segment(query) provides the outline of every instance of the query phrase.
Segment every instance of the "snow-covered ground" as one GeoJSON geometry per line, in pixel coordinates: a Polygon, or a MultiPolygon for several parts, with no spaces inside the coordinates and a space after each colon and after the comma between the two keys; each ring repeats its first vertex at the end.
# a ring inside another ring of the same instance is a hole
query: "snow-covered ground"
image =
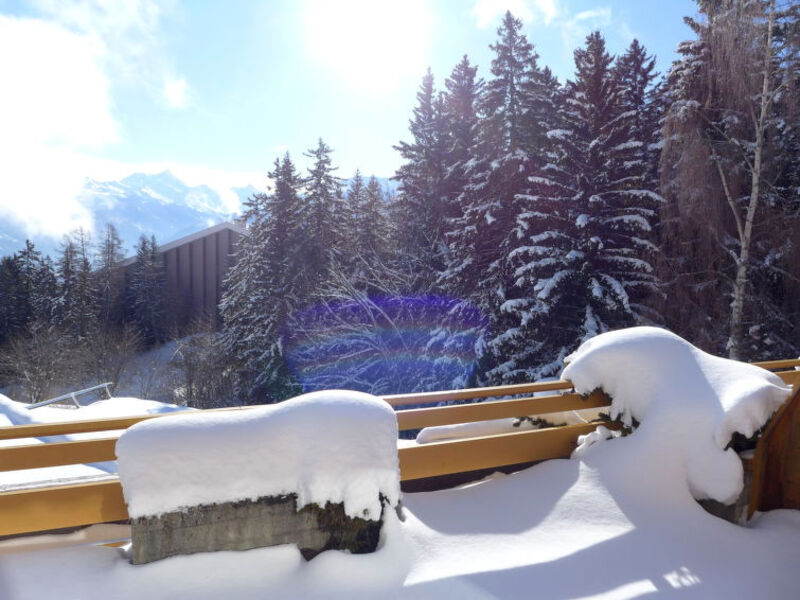
{"type": "Polygon", "coordinates": [[[800,511],[779,510],[760,515],[744,528],[708,515],[694,497],[727,497],[741,487],[741,463],[725,446],[732,430],[752,431],[790,392],[775,376],[748,366],[708,356],[675,337],[656,330],[640,329],[596,337],[575,354],[566,372],[581,392],[601,387],[614,396],[613,410],[642,423],[630,436],[593,444],[588,437],[574,459],[549,461],[513,475],[499,476],[455,489],[404,496],[404,523],[389,514],[378,553],[357,556],[329,550],[306,564],[293,546],[176,557],[141,566],[130,566],[119,550],[97,546],[0,555],[0,597],[11,600],[53,598],[139,600],[143,598],[241,599],[272,598],[446,598],[471,599],[510,598],[630,598],[641,597],[797,599],[800,582],[800,511]]]}

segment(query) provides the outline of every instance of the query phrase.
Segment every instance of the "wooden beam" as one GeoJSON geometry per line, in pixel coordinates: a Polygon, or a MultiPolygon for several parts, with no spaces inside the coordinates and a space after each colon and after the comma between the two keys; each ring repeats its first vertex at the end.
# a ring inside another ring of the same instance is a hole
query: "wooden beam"
{"type": "Polygon", "coordinates": [[[789,359],[755,362],[751,364],[768,370],[789,369],[800,366],[800,358],[796,359],[789,359]]]}
{"type": "MultiPolygon", "coordinates": [[[[69,434],[102,431],[112,431],[120,429],[126,429],[134,424],[148,419],[175,416],[197,411],[171,411],[163,413],[156,413],[126,417],[112,417],[87,420],[68,421],[38,424],[19,425],[0,427],[0,440],[26,438],[31,437],[35,438],[69,434]]],[[[259,407],[255,405],[251,406],[231,407],[208,409],[203,412],[225,412],[247,410],[259,407]]]]}
{"type": "Polygon", "coordinates": [[[115,445],[118,437],[84,440],[5,447],[0,448],[0,471],[11,471],[15,470],[78,464],[116,460],[115,445]]]}
{"type": "Polygon", "coordinates": [[[383,396],[384,400],[393,406],[404,406],[418,404],[430,404],[451,401],[467,400],[476,398],[497,397],[525,394],[548,391],[563,390],[572,390],[572,382],[564,381],[541,382],[489,387],[405,394],[400,394],[383,396]]]}
{"type": "Polygon", "coordinates": [[[86,525],[124,520],[129,519],[120,484],[117,479],[106,481],[39,488],[26,490],[0,493],[0,536],[43,531],[86,525]]]}
{"type": "Polygon", "coordinates": [[[776,373],[786,384],[794,386],[796,390],[796,388],[800,387],[800,371],[793,370],[791,371],[784,371],[776,373]]]}
{"type": "Polygon", "coordinates": [[[567,458],[576,446],[578,436],[592,432],[598,424],[584,424],[460,440],[446,441],[402,448],[398,451],[402,481],[448,474],[556,458],[567,458]]]}
{"type": "Polygon", "coordinates": [[[406,430],[441,425],[464,423],[512,417],[540,415],[557,412],[610,406],[610,399],[598,391],[586,398],[576,393],[568,394],[495,401],[479,403],[403,410],[397,412],[398,426],[400,430],[406,430]]]}
{"type": "Polygon", "coordinates": [[[129,417],[102,418],[90,420],[61,422],[42,424],[19,425],[4,427],[0,427],[0,440],[43,437],[77,433],[120,430],[125,429],[138,422],[149,419],[178,413],[183,411],[177,411],[173,413],[152,414],[129,417]]]}

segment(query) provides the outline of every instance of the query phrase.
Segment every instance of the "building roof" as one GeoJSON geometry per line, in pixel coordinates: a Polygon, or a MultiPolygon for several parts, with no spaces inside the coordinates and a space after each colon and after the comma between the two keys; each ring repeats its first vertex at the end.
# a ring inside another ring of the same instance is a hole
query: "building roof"
{"type": "MultiPolygon", "coordinates": [[[[241,235],[246,235],[247,231],[245,225],[235,222],[225,221],[169,242],[158,247],[159,252],[164,252],[190,243],[194,241],[216,233],[225,229],[228,229],[241,235]]],[[[125,259],[122,263],[123,267],[132,264],[135,260],[136,256],[132,256],[125,259]]]]}

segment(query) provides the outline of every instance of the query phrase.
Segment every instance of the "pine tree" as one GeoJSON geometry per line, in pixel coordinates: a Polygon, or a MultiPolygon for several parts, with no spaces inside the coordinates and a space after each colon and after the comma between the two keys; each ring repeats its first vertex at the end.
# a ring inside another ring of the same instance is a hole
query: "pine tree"
{"type": "Polygon", "coordinates": [[[433,72],[428,69],[417,94],[417,103],[409,124],[412,142],[401,141],[395,148],[405,160],[394,176],[399,182],[398,194],[393,207],[399,227],[394,230],[399,259],[403,262],[405,268],[417,273],[414,292],[430,289],[443,267],[444,244],[443,235],[445,219],[448,209],[445,187],[447,152],[449,139],[444,96],[435,91],[433,72]]]}
{"type": "Polygon", "coordinates": [[[440,280],[451,295],[464,299],[464,303],[455,307],[453,317],[457,319],[460,310],[470,311],[473,305],[489,316],[494,337],[487,340],[489,352],[482,360],[487,367],[494,363],[488,379],[502,381],[506,379],[507,367],[503,343],[514,324],[506,308],[520,295],[508,258],[514,256],[521,241],[518,218],[529,210],[527,197],[519,196],[528,189],[528,179],[540,166],[540,158],[547,144],[546,131],[551,128],[553,83],[537,66],[538,55],[521,31],[522,23],[507,12],[498,31],[498,42],[490,47],[495,53],[491,69],[493,77],[485,83],[478,104],[480,118],[476,142],[464,167],[467,182],[457,201],[460,211],[449,223],[447,238],[449,245],[449,262],[440,280]]]}
{"type": "MultiPolygon", "coordinates": [[[[510,255],[516,267],[517,287],[530,292],[506,303],[502,309],[515,318],[516,326],[506,330],[499,345],[507,359],[498,369],[504,380],[530,379],[554,374],[564,359],[580,342],[607,329],[635,324],[638,314],[632,297],[643,297],[657,288],[649,255],[655,247],[650,239],[658,194],[644,187],[646,167],[643,156],[648,141],[635,139],[638,108],[633,106],[634,99],[623,97],[620,72],[612,70],[612,60],[598,31],[588,35],[585,48],[575,50],[576,78],[567,84],[559,118],[562,128],[549,131],[552,147],[550,160],[530,182],[530,189],[520,199],[528,203],[528,210],[519,216],[524,243],[510,255]]],[[[621,68],[629,80],[634,76],[627,66],[621,68]]]]}
{"type": "Polygon", "coordinates": [[[344,205],[341,196],[341,180],[334,174],[337,169],[332,163],[332,149],[319,139],[317,147],[303,154],[314,161],[308,170],[308,174],[304,182],[305,198],[305,214],[301,217],[306,220],[307,226],[305,231],[306,243],[306,263],[309,273],[315,273],[318,280],[324,280],[332,263],[338,260],[343,242],[341,235],[346,224],[344,205]]]}
{"type": "Polygon", "coordinates": [[[308,265],[306,252],[309,239],[305,226],[306,207],[298,192],[302,183],[288,154],[281,160],[276,160],[273,171],[269,174],[275,185],[272,195],[258,194],[247,200],[245,216],[249,232],[239,242],[235,263],[227,277],[220,309],[224,325],[223,345],[226,353],[237,363],[239,374],[235,387],[238,398],[247,403],[273,402],[291,396],[299,390],[287,368],[283,354],[282,329],[287,317],[306,302],[318,276],[317,265],[308,265]]]}
{"type": "Polygon", "coordinates": [[[154,236],[148,238],[142,234],[137,245],[135,261],[128,271],[127,286],[127,303],[131,321],[137,326],[147,344],[155,344],[165,340],[167,332],[166,297],[166,284],[163,259],[154,236]]]}
{"type": "Polygon", "coordinates": [[[97,292],[92,272],[90,256],[90,237],[86,231],[79,229],[65,237],[57,264],[57,292],[53,314],[55,325],[64,331],[71,341],[81,343],[88,342],[98,329],[97,312],[97,292]]]}
{"type": "Polygon", "coordinates": [[[387,228],[383,211],[383,191],[380,184],[373,175],[366,184],[358,169],[348,189],[345,202],[346,214],[345,242],[339,262],[347,275],[360,287],[367,285],[368,280],[376,275],[376,270],[386,251],[387,237],[387,228]]]}
{"type": "Polygon", "coordinates": [[[18,255],[1,257],[0,262],[0,347],[13,338],[20,334],[24,329],[29,317],[28,299],[22,285],[18,255]]]}
{"type": "Polygon", "coordinates": [[[370,263],[376,265],[382,263],[386,259],[389,245],[385,195],[382,186],[375,176],[371,176],[365,189],[362,209],[357,220],[358,225],[357,246],[370,263]]]}
{"type": "Polygon", "coordinates": [[[113,224],[107,223],[96,255],[96,268],[94,273],[98,293],[99,317],[104,326],[121,323],[123,317],[124,291],[124,270],[121,264],[124,258],[122,251],[122,243],[116,228],[113,224]]]}

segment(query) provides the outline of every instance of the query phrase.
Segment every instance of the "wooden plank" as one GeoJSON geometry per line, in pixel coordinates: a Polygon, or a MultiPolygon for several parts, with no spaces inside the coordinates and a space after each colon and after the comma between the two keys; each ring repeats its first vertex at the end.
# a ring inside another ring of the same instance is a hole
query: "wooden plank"
{"type": "Polygon", "coordinates": [[[596,428],[597,424],[586,424],[459,440],[446,441],[402,448],[398,451],[402,481],[507,465],[557,458],[567,458],[574,449],[578,436],[591,432],[596,428]]]}
{"type": "Polygon", "coordinates": [[[400,394],[383,396],[384,400],[393,406],[404,406],[418,404],[429,404],[450,401],[466,400],[479,398],[509,396],[539,392],[561,390],[571,390],[573,386],[569,381],[558,381],[540,382],[490,387],[405,394],[400,394]]]}
{"type": "Polygon", "coordinates": [[[751,364],[768,370],[789,369],[800,366],[800,358],[795,359],[789,359],[755,362],[751,364]]]}
{"type": "Polygon", "coordinates": [[[0,536],[10,535],[124,520],[129,519],[119,480],[115,480],[40,488],[28,490],[0,493],[0,536]]]}
{"type": "MultiPolygon", "coordinates": [[[[34,437],[34,438],[70,434],[125,429],[138,422],[154,418],[159,418],[191,413],[191,411],[170,411],[170,412],[141,415],[126,417],[114,417],[86,420],[55,422],[42,424],[20,425],[0,427],[0,440],[34,437]]],[[[254,409],[259,407],[254,405],[251,406],[229,407],[213,409],[209,409],[203,412],[223,412],[254,409]]]]}
{"type": "Polygon", "coordinates": [[[4,427],[0,427],[0,440],[43,437],[77,433],[104,431],[110,431],[120,429],[125,429],[138,422],[149,419],[178,413],[182,411],[171,413],[140,415],[133,417],[117,417],[80,421],[59,422],[43,424],[19,425],[4,427]]]}
{"type": "Polygon", "coordinates": [[[469,404],[402,410],[397,412],[398,427],[401,431],[432,426],[454,424],[513,417],[540,415],[557,412],[610,406],[610,399],[602,393],[594,392],[588,399],[576,393],[568,394],[506,400],[469,404]]]}
{"type": "Polygon", "coordinates": [[[4,447],[0,448],[0,471],[10,471],[14,470],[78,464],[116,460],[115,449],[117,437],[86,440],[4,447]]]}
{"type": "Polygon", "coordinates": [[[785,371],[776,373],[786,384],[791,385],[796,389],[800,386],[800,371],[791,370],[793,371],[785,371]]]}

